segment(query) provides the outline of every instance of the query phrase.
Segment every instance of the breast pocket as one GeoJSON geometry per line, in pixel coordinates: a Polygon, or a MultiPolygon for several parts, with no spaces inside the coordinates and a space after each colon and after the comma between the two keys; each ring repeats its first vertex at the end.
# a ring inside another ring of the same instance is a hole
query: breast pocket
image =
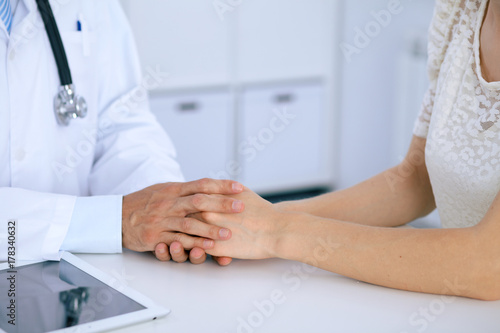
{"type": "Polygon", "coordinates": [[[78,121],[84,123],[95,122],[98,112],[97,108],[98,86],[98,75],[100,70],[98,67],[97,34],[91,31],[87,32],[75,31],[61,31],[61,36],[64,46],[71,73],[72,79],[76,94],[85,98],[88,108],[88,112],[87,117],[78,121]]]}
{"type": "Polygon", "coordinates": [[[97,35],[91,31],[87,32],[77,31],[62,31],[61,36],[66,52],[71,71],[77,73],[85,73],[95,63],[97,54],[97,35]]]}

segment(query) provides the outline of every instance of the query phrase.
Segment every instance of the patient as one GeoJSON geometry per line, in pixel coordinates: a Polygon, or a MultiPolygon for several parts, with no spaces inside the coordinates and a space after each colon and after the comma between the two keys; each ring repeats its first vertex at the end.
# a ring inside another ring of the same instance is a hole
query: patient
{"type": "Polygon", "coordinates": [[[238,214],[201,213],[200,218],[212,224],[228,228],[233,232],[230,241],[216,241],[215,247],[206,252],[213,255],[247,259],[282,258],[304,262],[333,272],[371,283],[398,289],[439,294],[457,295],[485,300],[500,300],[500,159],[500,61],[500,0],[438,0],[429,37],[429,72],[431,84],[415,127],[413,139],[407,155],[401,164],[351,188],[306,200],[272,205],[248,189],[234,197],[245,202],[245,212],[238,214]],[[410,229],[394,228],[431,213],[437,206],[444,229],[410,229]]]}

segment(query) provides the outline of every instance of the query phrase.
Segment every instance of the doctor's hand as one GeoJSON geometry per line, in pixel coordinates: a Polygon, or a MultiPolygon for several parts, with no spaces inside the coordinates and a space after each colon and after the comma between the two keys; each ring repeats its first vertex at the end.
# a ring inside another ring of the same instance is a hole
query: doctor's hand
{"type": "MultiPolygon", "coordinates": [[[[163,261],[167,261],[172,260],[180,263],[185,261],[189,259],[192,264],[200,264],[205,262],[207,257],[206,251],[198,247],[196,247],[188,251],[185,250],[181,243],[176,241],[169,245],[168,247],[165,243],[161,243],[156,246],[154,253],[158,260],[163,261]]],[[[221,257],[211,256],[220,266],[226,266],[230,264],[233,258],[227,257],[221,257]]]]}
{"type": "MultiPolygon", "coordinates": [[[[202,179],[197,181],[182,183],[168,183],[154,185],[140,191],[124,196],[122,214],[122,242],[124,247],[136,251],[150,251],[169,245],[174,246],[173,251],[180,245],[183,250],[192,250],[191,259],[198,263],[205,260],[205,254],[199,257],[200,251],[208,250],[214,246],[214,240],[228,240],[231,236],[230,230],[205,223],[187,215],[203,212],[238,213],[243,211],[244,205],[240,200],[223,196],[214,196],[209,194],[234,194],[243,191],[243,186],[237,182],[225,180],[202,179]]],[[[157,249],[157,257],[164,260],[166,255],[157,249]]],[[[173,257],[175,261],[183,261],[188,258],[185,253],[186,257],[182,260],[182,256],[173,257]]]]}

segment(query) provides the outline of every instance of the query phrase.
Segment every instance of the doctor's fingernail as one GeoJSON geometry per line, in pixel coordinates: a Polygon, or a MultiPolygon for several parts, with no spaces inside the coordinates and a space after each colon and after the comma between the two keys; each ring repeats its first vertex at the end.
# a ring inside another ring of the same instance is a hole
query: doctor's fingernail
{"type": "Polygon", "coordinates": [[[192,250],[191,253],[192,258],[197,259],[201,258],[203,255],[204,253],[205,252],[199,249],[196,248],[192,250]]]}
{"type": "Polygon", "coordinates": [[[242,210],[243,208],[243,202],[239,200],[235,200],[234,202],[233,200],[232,207],[233,211],[238,212],[242,210]]]}
{"type": "Polygon", "coordinates": [[[215,243],[211,240],[205,240],[204,239],[203,246],[205,249],[212,248],[214,244],[215,243]]]}
{"type": "Polygon", "coordinates": [[[230,231],[227,229],[221,229],[219,232],[219,236],[222,238],[224,238],[228,237],[230,231]]]}
{"type": "Polygon", "coordinates": [[[160,254],[162,254],[166,253],[166,249],[164,247],[160,247],[157,252],[160,254]]]}
{"type": "Polygon", "coordinates": [[[243,185],[239,183],[236,182],[232,184],[232,188],[234,192],[239,192],[243,191],[243,185]]]}

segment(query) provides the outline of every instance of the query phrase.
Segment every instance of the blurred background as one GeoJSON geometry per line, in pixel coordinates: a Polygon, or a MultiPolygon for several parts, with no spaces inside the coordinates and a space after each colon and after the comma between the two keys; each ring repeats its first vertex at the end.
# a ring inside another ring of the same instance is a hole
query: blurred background
{"type": "MultiPolygon", "coordinates": [[[[305,197],[354,185],[400,162],[406,153],[423,96],[427,87],[426,62],[427,32],[432,16],[434,0],[121,0],[136,39],[142,66],[145,86],[149,91],[151,108],[176,145],[179,161],[188,180],[206,177],[236,179],[272,201],[305,197]]],[[[438,217],[434,214],[419,223],[425,225],[438,223],[438,217]]]]}

